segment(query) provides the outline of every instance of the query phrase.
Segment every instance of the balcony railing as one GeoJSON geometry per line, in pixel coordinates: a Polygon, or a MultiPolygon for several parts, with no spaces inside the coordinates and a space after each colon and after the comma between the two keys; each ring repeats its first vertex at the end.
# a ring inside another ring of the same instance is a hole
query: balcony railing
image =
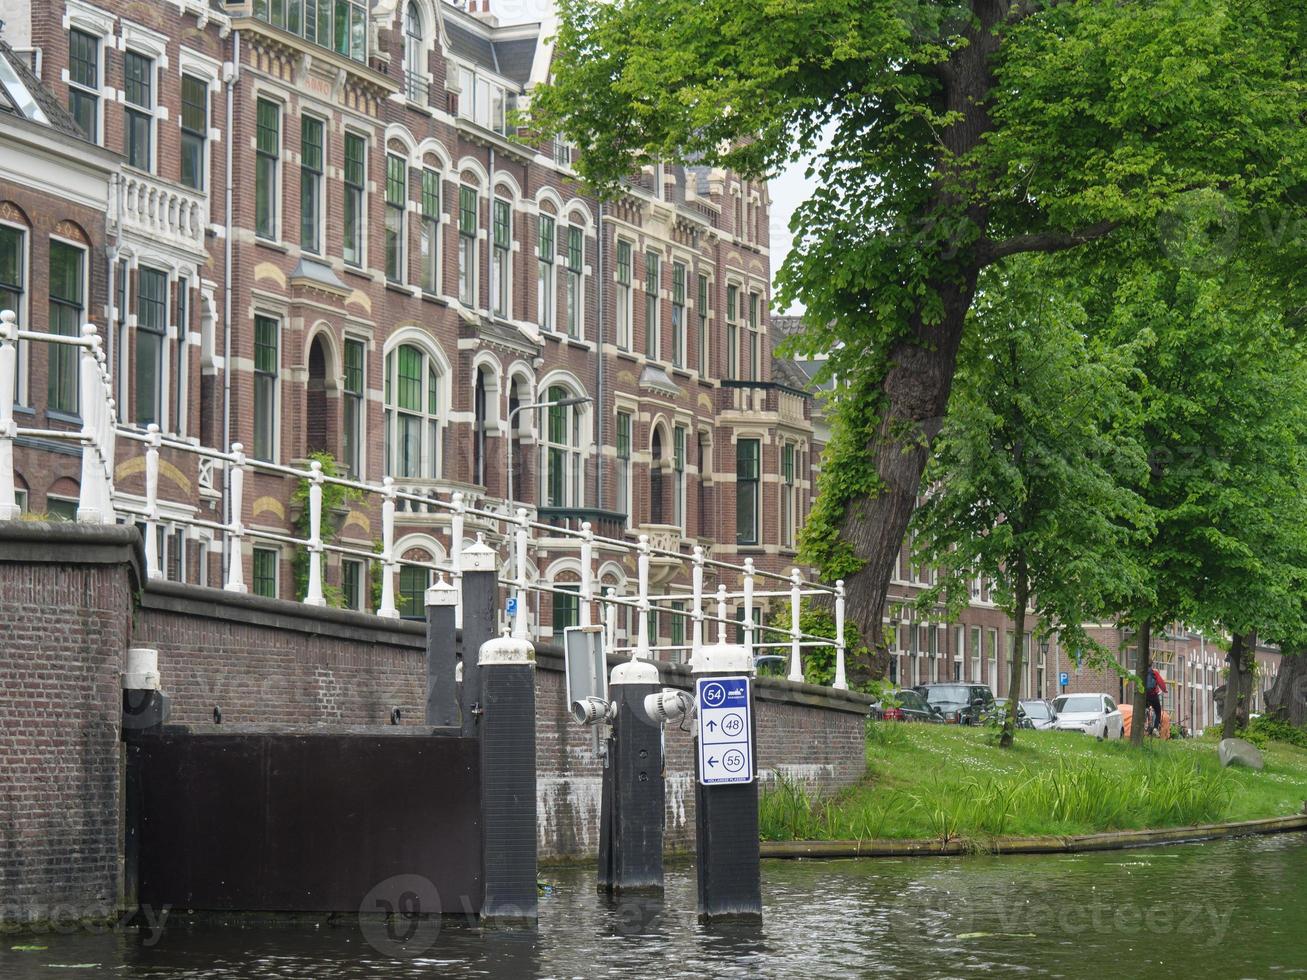
{"type": "Polygon", "coordinates": [[[574,532],[581,532],[583,523],[588,522],[594,535],[615,540],[622,540],[626,533],[627,514],[593,508],[579,508],[542,507],[538,509],[538,520],[551,527],[574,532]]]}
{"type": "Polygon", "coordinates": [[[112,201],[109,210],[110,227],[115,225],[121,212],[121,227],[115,231],[136,234],[143,238],[177,246],[201,253],[205,252],[205,233],[208,222],[208,200],[203,194],[148,175],[124,172],[115,187],[121,201],[112,201]]]}

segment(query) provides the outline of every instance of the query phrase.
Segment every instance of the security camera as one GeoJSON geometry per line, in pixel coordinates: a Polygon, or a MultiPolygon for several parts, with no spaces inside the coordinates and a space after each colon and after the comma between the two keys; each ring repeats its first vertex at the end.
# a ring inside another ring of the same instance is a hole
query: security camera
{"type": "Polygon", "coordinates": [[[576,722],[587,725],[595,725],[603,721],[608,717],[610,709],[609,703],[597,697],[588,697],[573,702],[571,706],[571,713],[576,722]]]}
{"type": "Polygon", "coordinates": [[[664,724],[678,721],[693,709],[693,698],[686,692],[673,689],[665,689],[660,692],[646,695],[643,706],[645,713],[651,720],[658,724],[664,724]]]}

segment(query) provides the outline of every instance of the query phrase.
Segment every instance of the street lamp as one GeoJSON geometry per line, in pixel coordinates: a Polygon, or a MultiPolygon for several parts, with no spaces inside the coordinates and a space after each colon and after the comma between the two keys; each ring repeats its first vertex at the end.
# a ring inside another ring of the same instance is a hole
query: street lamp
{"type": "Polygon", "coordinates": [[[589,403],[594,400],[588,396],[575,396],[552,401],[545,401],[522,405],[510,410],[507,417],[508,429],[506,442],[505,455],[507,482],[507,501],[509,514],[512,514],[514,499],[511,455],[514,431],[513,422],[514,416],[522,411],[539,409],[549,407],[565,407],[589,403]]]}

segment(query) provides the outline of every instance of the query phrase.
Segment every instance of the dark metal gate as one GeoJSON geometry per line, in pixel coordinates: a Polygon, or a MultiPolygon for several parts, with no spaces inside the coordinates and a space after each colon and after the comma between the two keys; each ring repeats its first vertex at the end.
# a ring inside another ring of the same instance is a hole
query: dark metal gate
{"type": "Polygon", "coordinates": [[[445,914],[480,913],[483,892],[480,768],[478,740],[420,731],[294,733],[198,732],[172,727],[131,739],[128,745],[128,880],[142,905],[190,910],[320,912],[377,912],[363,904],[394,876],[411,875],[431,881],[445,914]]]}

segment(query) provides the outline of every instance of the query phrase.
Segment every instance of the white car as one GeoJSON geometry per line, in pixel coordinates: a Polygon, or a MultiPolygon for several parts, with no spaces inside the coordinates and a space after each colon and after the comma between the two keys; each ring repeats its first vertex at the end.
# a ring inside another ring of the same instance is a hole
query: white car
{"type": "Polygon", "coordinates": [[[1053,726],[1056,731],[1079,731],[1100,738],[1123,738],[1124,727],[1121,713],[1113,699],[1106,694],[1071,694],[1057,697],[1053,703],[1056,719],[1053,726]]]}

